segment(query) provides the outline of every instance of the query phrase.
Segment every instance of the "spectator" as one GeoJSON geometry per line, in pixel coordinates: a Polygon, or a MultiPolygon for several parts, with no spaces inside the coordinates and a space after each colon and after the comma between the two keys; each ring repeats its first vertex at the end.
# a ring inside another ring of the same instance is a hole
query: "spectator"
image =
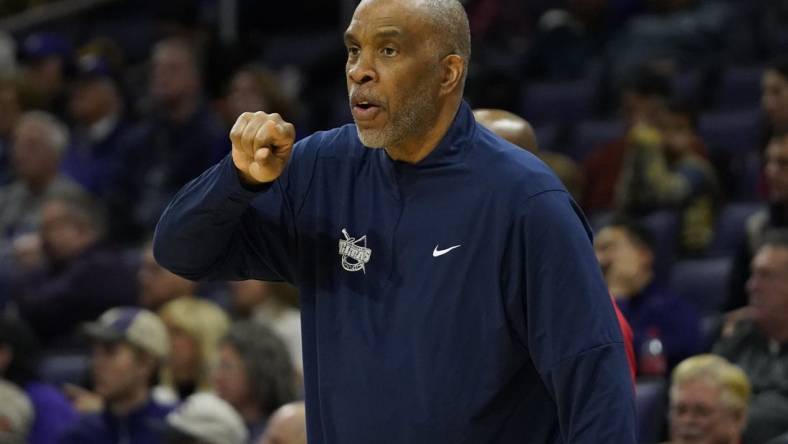
{"type": "Polygon", "coordinates": [[[0,442],[7,444],[23,444],[28,442],[28,437],[34,417],[33,407],[27,395],[19,388],[14,384],[0,378],[0,397],[3,401],[0,405],[0,442]]]}
{"type": "Polygon", "coordinates": [[[21,55],[27,69],[26,77],[30,79],[33,87],[42,97],[44,109],[61,119],[65,119],[67,104],[67,81],[73,70],[73,52],[71,43],[64,37],[56,33],[46,32],[41,32],[29,35],[21,44],[21,55]]]}
{"type": "Polygon", "coordinates": [[[284,343],[267,327],[250,322],[240,322],[231,326],[230,330],[221,343],[219,350],[219,360],[214,375],[214,386],[218,395],[233,406],[241,415],[249,431],[249,442],[254,443],[264,432],[267,420],[274,411],[282,405],[295,399],[296,393],[296,377],[284,343]]]}
{"type": "Polygon", "coordinates": [[[564,155],[540,149],[534,131],[529,122],[510,112],[492,109],[478,109],[473,112],[476,120],[488,129],[510,142],[533,153],[547,164],[556,174],[575,199],[579,199],[582,195],[582,176],[578,166],[572,159],[564,155]]]}
{"type": "Polygon", "coordinates": [[[0,187],[12,181],[13,175],[11,160],[11,149],[14,130],[23,112],[31,107],[35,100],[28,83],[20,76],[0,75],[0,187]]]}
{"type": "Polygon", "coordinates": [[[719,184],[712,165],[697,153],[703,151],[701,139],[697,132],[697,117],[694,110],[687,104],[673,101],[661,114],[654,129],[643,124],[630,131],[631,144],[623,165],[617,189],[617,205],[619,209],[636,217],[662,208],[681,211],[680,236],[680,249],[684,254],[700,255],[713,239],[716,211],[720,197],[719,184]]]}
{"type": "Polygon", "coordinates": [[[125,142],[120,157],[119,170],[114,176],[117,180],[112,186],[108,196],[112,217],[117,224],[113,229],[114,236],[121,240],[137,240],[153,228],[165,206],[178,189],[190,179],[199,174],[227,151],[227,136],[216,116],[211,112],[204,102],[197,54],[187,43],[177,39],[167,39],[157,43],[153,49],[149,91],[152,107],[150,116],[134,129],[125,142]]]}
{"type": "Polygon", "coordinates": [[[744,439],[747,444],[761,444],[788,431],[788,389],[785,384],[788,379],[788,336],[788,231],[774,231],[766,234],[752,262],[752,273],[747,284],[749,305],[730,317],[721,337],[712,350],[741,367],[750,379],[753,391],[744,439]]]}
{"type": "Polygon", "coordinates": [[[739,246],[735,259],[731,276],[731,294],[727,309],[736,309],[744,306],[747,302],[746,283],[750,275],[750,267],[755,251],[760,244],[764,234],[768,230],[788,227],[788,133],[772,138],[765,151],[764,175],[768,186],[768,205],[748,218],[746,225],[746,236],[744,242],[739,246]]]}
{"type": "Polygon", "coordinates": [[[747,377],[741,369],[716,355],[705,354],[691,357],[681,362],[673,372],[671,384],[669,416],[671,444],[739,444],[746,420],[751,387],[747,377]]]}
{"type": "Polygon", "coordinates": [[[272,282],[253,280],[231,282],[230,287],[233,309],[240,319],[250,319],[266,326],[273,330],[285,343],[292,359],[294,367],[299,374],[303,372],[300,313],[296,307],[298,296],[297,290],[291,285],[281,282],[272,282]]]}
{"type": "Polygon", "coordinates": [[[187,398],[184,403],[166,417],[165,436],[165,442],[173,444],[246,444],[248,437],[248,432],[242,419],[232,406],[212,393],[196,393],[187,398]]]}
{"type": "Polygon", "coordinates": [[[139,287],[138,303],[151,311],[157,311],[166,303],[177,298],[187,296],[194,296],[197,284],[174,274],[160,266],[153,257],[152,243],[148,241],[142,249],[141,266],[137,275],[137,280],[139,287]]]}
{"type": "Polygon", "coordinates": [[[587,213],[613,210],[615,205],[615,191],[624,162],[631,145],[630,132],[639,125],[654,126],[671,95],[671,88],[668,79],[651,66],[644,66],[623,85],[620,102],[620,112],[626,126],[626,133],[619,138],[597,148],[584,162],[585,191],[583,205],[587,213]]]}
{"type": "Polygon", "coordinates": [[[761,105],[766,116],[769,127],[769,132],[771,136],[778,136],[788,132],[788,57],[783,57],[775,60],[767,67],[763,75],[762,84],[762,88],[761,105]]]}
{"type": "Polygon", "coordinates": [[[15,129],[12,150],[12,162],[17,178],[10,184],[0,188],[0,230],[0,248],[3,244],[3,240],[7,240],[18,235],[36,231],[40,220],[40,205],[50,195],[80,195],[84,191],[74,182],[58,173],[62,154],[68,143],[68,132],[66,127],[52,115],[39,111],[30,111],[21,116],[15,129]]]}
{"type": "Polygon", "coordinates": [[[41,211],[40,243],[46,262],[40,266],[29,270],[19,269],[10,280],[10,292],[22,315],[32,326],[43,343],[48,346],[73,339],[73,334],[80,323],[93,319],[112,306],[135,304],[137,295],[134,277],[137,266],[133,261],[103,243],[106,224],[102,210],[93,200],[86,196],[76,197],[66,195],[49,197],[43,204],[41,211]]]}
{"type": "Polygon", "coordinates": [[[60,443],[75,443],[114,444],[119,442],[131,444],[155,444],[160,442],[151,420],[163,420],[172,408],[156,402],[151,396],[151,389],[155,382],[160,367],[168,355],[168,340],[166,328],[156,315],[146,310],[132,307],[119,307],[108,310],[95,322],[86,325],[85,330],[88,336],[93,339],[92,373],[95,392],[100,396],[104,404],[103,411],[85,415],[61,437],[60,443]]]}
{"type": "Polygon", "coordinates": [[[183,400],[195,392],[209,390],[211,386],[211,371],[215,366],[219,342],[229,328],[229,319],[222,309],[212,302],[192,297],[180,297],[165,304],[158,313],[167,328],[170,341],[170,353],[168,362],[162,372],[162,382],[169,391],[170,399],[183,400]]]}
{"type": "Polygon", "coordinates": [[[307,444],[307,437],[305,411],[305,405],[303,401],[298,401],[281,406],[272,416],[261,439],[254,444],[307,444]]]}
{"type": "Polygon", "coordinates": [[[120,145],[129,128],[125,118],[123,100],[118,84],[114,78],[110,62],[95,54],[88,54],[79,59],[77,67],[77,77],[71,89],[69,104],[69,114],[75,126],[71,145],[64,155],[62,170],[90,192],[98,196],[104,196],[112,180],[111,174],[117,171],[117,167],[120,145]]]}
{"type": "Polygon", "coordinates": [[[649,234],[644,228],[633,221],[622,218],[616,218],[599,232],[595,242],[595,250],[606,282],[622,313],[631,326],[634,334],[634,349],[638,360],[642,359],[641,350],[651,334],[658,334],[664,346],[668,367],[672,367],[685,358],[699,352],[701,341],[699,326],[700,318],[697,309],[666,288],[654,278],[653,261],[654,263],[653,242],[649,234]]]}
{"type": "MultiPolygon", "coordinates": [[[[5,316],[0,318],[0,377],[13,383],[23,389],[32,404],[34,412],[34,418],[27,442],[31,444],[51,444],[56,442],[61,433],[78,419],[76,413],[62,393],[56,387],[41,381],[37,373],[39,358],[39,345],[31,329],[21,320],[5,316]]],[[[0,398],[4,400],[0,404],[5,404],[5,398],[0,398]]]]}

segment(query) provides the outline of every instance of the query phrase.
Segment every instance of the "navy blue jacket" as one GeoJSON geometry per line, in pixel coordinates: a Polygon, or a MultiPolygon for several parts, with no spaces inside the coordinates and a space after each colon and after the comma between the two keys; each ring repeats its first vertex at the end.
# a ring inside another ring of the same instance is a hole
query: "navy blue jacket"
{"type": "Polygon", "coordinates": [[[433,152],[416,165],[392,161],[384,150],[363,147],[353,125],[315,134],[297,143],[287,168],[273,184],[255,192],[242,186],[229,156],[180,191],[161,218],[155,238],[155,255],[162,265],[190,279],[282,279],[297,284],[300,290],[309,443],[611,443],[635,443],[633,390],[620,330],[591,245],[590,232],[581,213],[555,175],[540,160],[477,125],[468,106],[463,104],[450,130],[433,152]]]}

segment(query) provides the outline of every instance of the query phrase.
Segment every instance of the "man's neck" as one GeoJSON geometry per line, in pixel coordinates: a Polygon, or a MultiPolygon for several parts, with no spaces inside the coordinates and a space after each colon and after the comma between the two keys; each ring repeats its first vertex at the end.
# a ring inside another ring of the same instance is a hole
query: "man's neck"
{"type": "Polygon", "coordinates": [[[113,401],[109,404],[109,409],[114,416],[118,417],[124,417],[143,406],[148,401],[149,395],[149,389],[145,386],[135,388],[135,389],[122,399],[113,401]]]}
{"type": "Polygon", "coordinates": [[[390,147],[386,147],[385,149],[390,158],[394,160],[412,164],[416,164],[428,156],[438,145],[444,137],[453,123],[460,105],[460,100],[452,98],[442,107],[434,124],[429,127],[426,134],[415,136],[399,144],[390,147]]]}

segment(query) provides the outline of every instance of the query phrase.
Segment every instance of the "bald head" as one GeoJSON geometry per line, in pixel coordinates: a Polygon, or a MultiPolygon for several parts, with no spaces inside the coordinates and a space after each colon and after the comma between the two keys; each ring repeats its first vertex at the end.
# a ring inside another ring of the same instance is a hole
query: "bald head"
{"type": "Polygon", "coordinates": [[[460,55],[468,64],[471,54],[471,42],[469,22],[466,12],[460,2],[456,0],[413,0],[433,25],[435,33],[435,42],[443,55],[454,54],[460,55]]]}
{"type": "Polygon", "coordinates": [[[275,411],[268,423],[264,434],[257,444],[307,444],[305,410],[305,406],[303,401],[298,401],[284,405],[275,411]]]}
{"type": "Polygon", "coordinates": [[[538,151],[538,146],[535,133],[531,125],[524,119],[510,112],[497,109],[478,109],[474,111],[474,115],[477,121],[488,129],[511,143],[521,147],[534,153],[538,151]]]}

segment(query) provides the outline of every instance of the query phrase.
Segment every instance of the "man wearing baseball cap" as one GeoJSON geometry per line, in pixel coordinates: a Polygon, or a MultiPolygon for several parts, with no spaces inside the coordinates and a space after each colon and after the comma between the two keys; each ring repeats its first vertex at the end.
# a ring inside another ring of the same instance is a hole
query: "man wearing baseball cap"
{"type": "Polygon", "coordinates": [[[159,405],[151,396],[151,388],[155,384],[159,368],[168,353],[168,338],[166,329],[159,317],[147,310],[134,307],[119,307],[108,310],[97,321],[85,325],[85,334],[93,340],[92,371],[94,390],[103,400],[104,408],[101,412],[83,416],[77,424],[62,435],[60,443],[102,443],[153,444],[161,442],[154,424],[155,420],[162,420],[171,410],[171,406],[159,405]]]}

